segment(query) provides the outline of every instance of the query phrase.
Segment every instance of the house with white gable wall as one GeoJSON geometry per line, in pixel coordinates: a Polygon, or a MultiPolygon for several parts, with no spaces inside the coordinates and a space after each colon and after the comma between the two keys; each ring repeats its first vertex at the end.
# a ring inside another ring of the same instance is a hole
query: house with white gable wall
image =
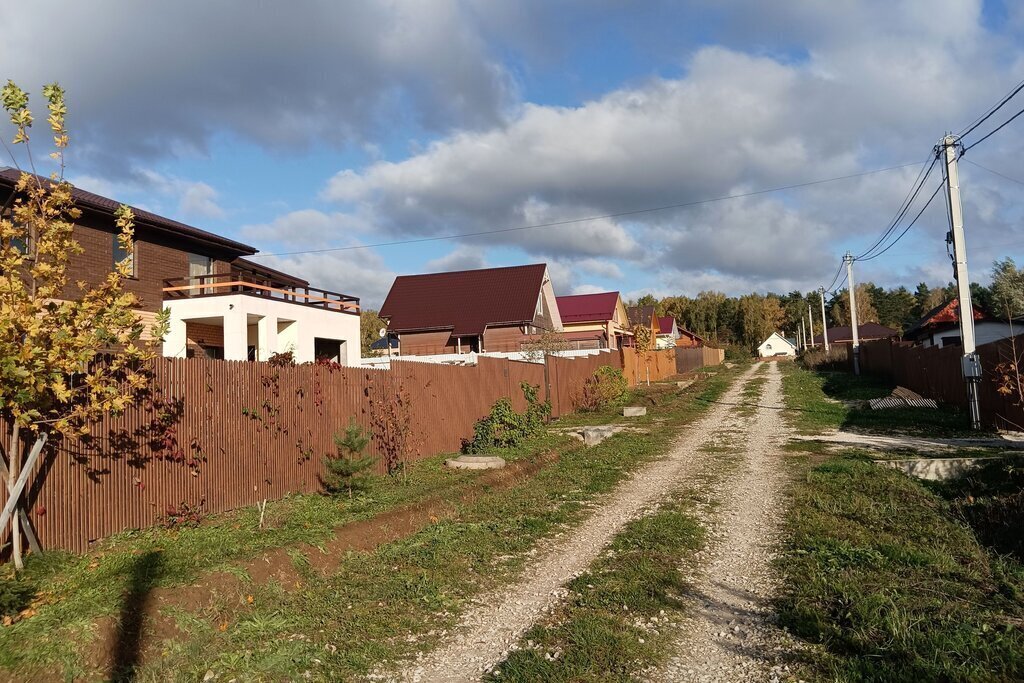
{"type": "Polygon", "coordinates": [[[758,355],[763,358],[767,357],[782,356],[796,357],[796,346],[790,341],[781,336],[778,332],[773,332],[770,336],[761,343],[758,348],[758,355]]]}

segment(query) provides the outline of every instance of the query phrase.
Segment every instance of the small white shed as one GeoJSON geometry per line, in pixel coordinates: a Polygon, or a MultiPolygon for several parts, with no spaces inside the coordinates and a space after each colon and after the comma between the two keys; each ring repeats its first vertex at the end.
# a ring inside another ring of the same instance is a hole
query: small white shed
{"type": "Polygon", "coordinates": [[[763,358],[782,355],[789,356],[796,356],[796,348],[794,344],[782,336],[777,332],[773,332],[770,336],[761,343],[758,348],[758,355],[763,358]]]}

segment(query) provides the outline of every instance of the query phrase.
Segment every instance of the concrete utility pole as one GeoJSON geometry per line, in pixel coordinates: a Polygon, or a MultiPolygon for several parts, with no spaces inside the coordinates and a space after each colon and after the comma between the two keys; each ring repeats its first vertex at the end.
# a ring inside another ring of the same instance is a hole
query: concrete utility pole
{"type": "Polygon", "coordinates": [[[853,266],[854,258],[851,252],[848,251],[844,256],[844,261],[847,267],[848,289],[851,321],[853,366],[855,375],[860,375],[860,370],[859,355],[860,351],[859,346],[859,335],[855,294],[855,285],[853,273],[853,266]]]}
{"type": "Polygon", "coordinates": [[[806,348],[804,320],[801,315],[799,341],[801,350],[805,350],[806,348]]]}
{"type": "Polygon", "coordinates": [[[980,429],[981,425],[978,391],[981,375],[980,359],[977,354],[970,286],[957,164],[957,153],[960,146],[956,136],[947,135],[936,149],[936,155],[944,155],[944,173],[948,202],[950,230],[947,236],[947,243],[952,243],[955,274],[957,284],[962,347],[962,371],[967,384],[968,402],[972,429],[980,429]]]}
{"type": "Polygon", "coordinates": [[[811,347],[814,348],[814,336],[813,319],[811,306],[808,302],[808,318],[809,332],[811,347]]]}
{"type": "Polygon", "coordinates": [[[829,345],[827,327],[827,322],[825,309],[824,292],[824,287],[820,287],[819,290],[821,301],[821,306],[822,326],[824,347],[826,354],[829,352],[829,345]]]}

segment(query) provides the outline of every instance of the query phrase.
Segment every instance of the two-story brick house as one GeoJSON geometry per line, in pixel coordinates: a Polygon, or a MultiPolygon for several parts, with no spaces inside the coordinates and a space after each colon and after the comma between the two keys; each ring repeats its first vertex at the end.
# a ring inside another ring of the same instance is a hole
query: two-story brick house
{"type": "MultiPolygon", "coordinates": [[[[282,273],[245,258],[258,252],[254,247],[135,207],[135,245],[131,260],[133,274],[124,287],[139,296],[139,318],[150,324],[162,308],[170,311],[170,329],[163,342],[164,356],[204,355],[232,360],[264,360],[276,352],[292,351],[301,363],[323,355],[351,365],[359,361],[359,299],[311,288],[305,280],[282,273]]],[[[82,214],[74,226],[74,237],[84,250],[69,261],[67,296],[73,296],[79,281],[94,285],[106,278],[116,263],[128,256],[120,251],[114,217],[119,202],[75,187],[72,198],[82,214]]],[[[0,211],[9,212],[20,173],[16,169],[0,168],[0,211]]]]}

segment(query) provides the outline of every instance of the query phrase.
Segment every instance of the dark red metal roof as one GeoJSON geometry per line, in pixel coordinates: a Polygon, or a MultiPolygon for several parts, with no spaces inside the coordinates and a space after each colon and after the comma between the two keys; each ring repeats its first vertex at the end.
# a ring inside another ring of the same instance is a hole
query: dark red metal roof
{"type": "MultiPolygon", "coordinates": [[[[859,341],[888,338],[899,335],[898,330],[876,323],[871,322],[858,325],[858,335],[859,341]]],[[[827,331],[830,344],[848,341],[852,341],[852,330],[851,326],[839,326],[837,327],[829,327],[827,331]]],[[[823,343],[823,335],[819,334],[813,337],[813,344],[819,344],[823,343]]]]}
{"type": "Polygon", "coordinates": [[[562,296],[556,298],[561,319],[563,323],[602,322],[613,320],[619,296],[619,292],[603,292],[590,294],[562,296]]]}
{"type": "Polygon", "coordinates": [[[380,311],[380,316],[388,320],[389,329],[393,332],[405,332],[452,329],[452,335],[479,335],[487,326],[528,324],[533,321],[546,270],[546,263],[520,266],[404,276],[397,277],[380,311]]]}
{"type": "MultiPolygon", "coordinates": [[[[198,241],[241,254],[256,254],[257,248],[215,234],[135,207],[131,207],[134,215],[137,228],[149,228],[198,241]]],[[[111,215],[120,206],[121,202],[74,187],[71,193],[75,203],[80,209],[89,209],[111,215]]],[[[0,185],[5,185],[13,189],[21,176],[21,171],[7,167],[0,167],[0,185]]],[[[49,182],[48,178],[38,176],[43,182],[49,182]]]]}

